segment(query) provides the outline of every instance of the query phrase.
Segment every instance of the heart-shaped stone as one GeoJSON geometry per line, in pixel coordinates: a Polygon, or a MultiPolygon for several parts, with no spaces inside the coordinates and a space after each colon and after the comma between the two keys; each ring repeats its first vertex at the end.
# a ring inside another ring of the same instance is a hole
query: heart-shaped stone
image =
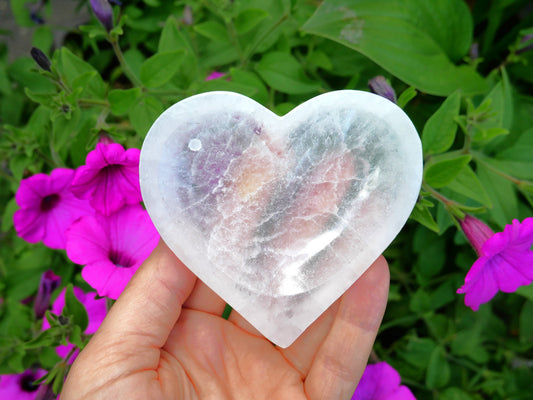
{"type": "Polygon", "coordinates": [[[338,91],[316,96],[281,118],[246,96],[229,92],[211,92],[190,97],[168,108],[152,126],[143,144],[140,165],[141,190],[146,207],[162,238],[188,268],[270,340],[281,347],[287,347],[363,273],[391,242],[403,226],[416,202],[422,178],[422,150],[416,129],[403,111],[389,100],[370,93],[358,91],[338,91]]]}

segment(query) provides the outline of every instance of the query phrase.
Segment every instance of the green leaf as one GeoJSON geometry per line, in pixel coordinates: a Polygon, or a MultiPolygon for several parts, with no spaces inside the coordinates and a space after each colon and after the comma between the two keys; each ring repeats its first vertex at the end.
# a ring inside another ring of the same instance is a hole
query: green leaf
{"type": "Polygon", "coordinates": [[[23,87],[28,87],[34,92],[51,92],[57,90],[57,87],[46,77],[37,71],[35,62],[32,58],[23,57],[15,60],[8,67],[8,75],[12,81],[18,82],[23,87]]]}
{"type": "Polygon", "coordinates": [[[138,99],[141,93],[140,88],[123,89],[116,89],[109,92],[108,97],[109,102],[111,106],[111,112],[115,115],[121,115],[126,114],[135,103],[138,99]]]}
{"type": "Polygon", "coordinates": [[[260,53],[266,53],[277,42],[278,42],[288,23],[289,17],[291,13],[291,0],[271,0],[267,1],[261,0],[248,0],[245,2],[235,2],[236,6],[239,3],[247,8],[252,8],[264,10],[267,14],[265,18],[259,22],[256,29],[251,30],[240,38],[240,42],[243,47],[244,58],[249,59],[253,54],[260,53]]]}
{"type": "Polygon", "coordinates": [[[178,50],[185,50],[190,53],[194,53],[193,49],[182,33],[178,28],[178,22],[174,16],[170,16],[166,21],[160,36],[158,47],[158,53],[172,52],[178,50]]]}
{"type": "Polygon", "coordinates": [[[472,22],[470,13],[465,3],[460,0],[384,0],[377,2],[361,0],[326,0],[302,27],[303,31],[331,39],[360,52],[397,77],[420,90],[431,94],[447,96],[460,87],[465,94],[482,93],[486,88],[485,80],[471,67],[464,65],[456,66],[453,62],[463,57],[468,50],[472,39],[472,22]]]}
{"type": "Polygon", "coordinates": [[[471,159],[471,155],[452,153],[446,153],[432,158],[426,165],[424,171],[424,179],[426,183],[435,188],[443,187],[451,183],[469,163],[471,159]]]}
{"type": "Polygon", "coordinates": [[[422,139],[424,154],[432,154],[445,152],[451,147],[455,139],[457,129],[457,125],[455,119],[459,114],[461,97],[460,92],[456,91],[447,98],[438,109],[428,120],[423,128],[422,139]]]}
{"type": "Polygon", "coordinates": [[[62,313],[65,317],[70,318],[75,325],[79,326],[82,331],[86,331],[88,324],[88,315],[86,310],[84,306],[76,297],[74,293],[72,284],[68,284],[66,288],[65,297],[65,306],[62,313]]]}
{"type": "Polygon", "coordinates": [[[53,121],[52,135],[51,136],[54,149],[62,149],[69,145],[72,138],[76,136],[78,132],[78,125],[80,118],[80,114],[81,114],[79,109],[74,109],[70,116],[61,114],[53,121]]]}
{"type": "Polygon", "coordinates": [[[17,154],[19,155],[15,155],[9,159],[9,168],[13,175],[17,180],[21,180],[23,178],[24,172],[26,168],[31,161],[30,159],[21,154],[17,154]]]}
{"type": "Polygon", "coordinates": [[[481,183],[492,201],[492,207],[489,212],[494,220],[496,221],[501,228],[512,221],[518,214],[518,201],[514,185],[508,180],[488,168],[484,165],[478,162],[477,165],[477,174],[481,183]]]}
{"type": "Polygon", "coordinates": [[[12,91],[11,84],[8,77],[6,68],[5,63],[1,62],[0,65],[0,93],[6,94],[10,94],[12,91]]]}
{"type": "Polygon", "coordinates": [[[515,293],[519,294],[524,297],[528,299],[533,302],[533,284],[529,284],[531,285],[517,287],[518,288],[515,293]]]}
{"type": "Polygon", "coordinates": [[[481,331],[478,325],[474,327],[459,331],[455,336],[455,337],[451,344],[451,353],[457,356],[466,356],[478,363],[484,363],[488,361],[489,355],[482,345],[481,331]]]}
{"type": "Polygon", "coordinates": [[[439,394],[439,400],[476,400],[474,397],[470,396],[470,395],[459,388],[455,387],[450,387],[452,388],[448,388],[439,394]]]}
{"type": "Polygon", "coordinates": [[[410,86],[402,92],[399,96],[397,100],[397,105],[401,108],[403,109],[418,93],[414,87],[410,86]]]}
{"type": "Polygon", "coordinates": [[[178,70],[183,59],[185,52],[183,49],[174,51],[162,53],[158,53],[144,61],[141,67],[140,74],[140,78],[143,84],[148,87],[153,88],[160,86],[169,81],[178,70]]]}
{"type": "Polygon", "coordinates": [[[28,342],[24,343],[24,349],[33,349],[41,347],[49,347],[56,344],[57,340],[56,339],[58,336],[54,329],[50,328],[41,332],[34,338],[28,342]]]}
{"type": "Polygon", "coordinates": [[[152,124],[163,111],[163,106],[160,101],[155,98],[150,96],[146,96],[131,109],[128,114],[132,125],[141,138],[144,138],[152,124]]]}
{"type": "Polygon", "coordinates": [[[229,40],[226,28],[221,24],[215,21],[207,21],[194,25],[194,30],[201,35],[215,42],[225,43],[229,43],[229,40]]]}
{"type": "Polygon", "coordinates": [[[33,46],[38,48],[44,52],[45,54],[49,54],[50,50],[52,47],[54,39],[52,30],[49,25],[42,25],[37,27],[33,33],[32,42],[33,46]]]}
{"type": "Polygon", "coordinates": [[[272,52],[264,55],[260,62],[256,67],[257,72],[266,82],[269,85],[276,90],[284,93],[293,94],[303,94],[317,91],[321,87],[318,83],[306,77],[300,63],[290,54],[282,52],[272,52]]]}
{"type": "Polygon", "coordinates": [[[449,382],[450,378],[450,367],[447,360],[446,360],[444,348],[440,347],[436,347],[433,351],[430,359],[426,373],[426,386],[430,389],[440,388],[444,386],[449,382]]]}
{"type": "Polygon", "coordinates": [[[533,301],[527,301],[522,308],[519,319],[520,325],[520,340],[525,343],[529,342],[529,343],[533,342],[533,318],[530,317],[533,315],[533,301]]]}
{"type": "Polygon", "coordinates": [[[420,369],[426,369],[430,361],[432,355],[436,347],[435,343],[432,339],[428,338],[421,338],[415,337],[410,339],[406,347],[405,351],[400,353],[403,358],[412,365],[420,369]]]}
{"type": "Polygon", "coordinates": [[[331,61],[327,55],[323,51],[319,50],[315,50],[307,55],[307,62],[325,70],[329,71],[333,69],[333,66],[331,61]]]}
{"type": "Polygon", "coordinates": [[[6,232],[14,226],[13,223],[13,216],[16,211],[19,207],[16,203],[15,198],[11,198],[6,204],[2,218],[1,225],[1,231],[6,232]]]}
{"type": "Polygon", "coordinates": [[[455,192],[468,197],[487,207],[492,207],[492,202],[484,187],[470,166],[467,166],[462,169],[453,181],[445,186],[455,192]]]}
{"type": "Polygon", "coordinates": [[[61,47],[61,60],[62,70],[68,85],[72,87],[74,85],[74,81],[83,74],[89,72],[93,72],[96,74],[92,80],[89,86],[85,88],[88,93],[102,99],[105,94],[105,84],[100,75],[93,66],[72,53],[67,47],[61,47]]]}
{"type": "Polygon", "coordinates": [[[244,11],[237,15],[234,21],[235,29],[238,34],[242,34],[246,33],[257,26],[259,23],[269,15],[266,11],[259,9],[251,8],[244,11]]]}
{"type": "Polygon", "coordinates": [[[427,206],[421,203],[417,203],[410,216],[410,218],[415,220],[436,233],[439,233],[439,228],[427,206]]]}
{"type": "Polygon", "coordinates": [[[231,77],[231,81],[254,88],[254,93],[249,96],[261,104],[266,106],[268,101],[268,92],[263,82],[254,72],[242,70],[233,67],[230,71],[231,77]]]}

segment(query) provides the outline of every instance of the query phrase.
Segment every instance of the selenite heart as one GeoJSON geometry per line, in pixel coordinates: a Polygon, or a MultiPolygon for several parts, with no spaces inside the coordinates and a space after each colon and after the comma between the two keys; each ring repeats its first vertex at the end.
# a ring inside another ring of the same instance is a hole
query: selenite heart
{"type": "Polygon", "coordinates": [[[141,190],[146,207],[162,238],[188,268],[270,340],[280,347],[287,347],[324,311],[354,283],[391,242],[403,226],[416,202],[422,179],[422,153],[419,137],[412,123],[401,109],[388,100],[370,93],[357,91],[338,91],[316,96],[281,118],[246,96],[229,92],[210,92],[188,98],[167,109],[152,126],[143,144],[140,163],[141,190]]]}

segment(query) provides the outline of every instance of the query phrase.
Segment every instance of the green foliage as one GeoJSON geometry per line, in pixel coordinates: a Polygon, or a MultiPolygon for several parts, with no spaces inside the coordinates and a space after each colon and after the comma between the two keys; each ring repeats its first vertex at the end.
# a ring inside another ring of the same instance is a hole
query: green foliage
{"type": "MultiPolygon", "coordinates": [[[[149,128],[164,109],[189,95],[214,90],[230,90],[249,96],[280,115],[324,91],[347,89],[368,90],[368,79],[383,74],[398,94],[398,104],[409,115],[420,133],[425,160],[424,179],[418,202],[406,227],[385,252],[391,269],[391,289],[388,308],[375,347],[375,355],[394,366],[419,400],[529,399],[533,370],[533,285],[523,287],[513,294],[500,294],[474,314],[456,292],[476,257],[457,224],[467,214],[475,214],[499,231],[514,219],[533,215],[533,50],[528,50],[533,19],[528,0],[487,1],[439,0],[325,0],[319,4],[305,0],[217,0],[175,2],[127,1],[115,15],[117,25],[109,34],[96,19],[70,32],[59,48],[53,48],[56,27],[47,23],[36,28],[32,42],[51,58],[51,71],[42,71],[28,55],[10,61],[7,48],[0,46],[0,300],[0,374],[19,372],[37,364],[51,372],[43,379],[59,391],[68,367],[53,351],[55,346],[69,342],[82,349],[90,337],[84,334],[88,313],[74,295],[71,285],[81,283],[80,269],[69,262],[65,253],[26,243],[14,233],[15,194],[22,179],[57,167],[77,168],[102,136],[139,149],[149,128]],[[33,304],[41,274],[49,268],[62,277],[62,287],[54,292],[52,299],[66,286],[66,306],[61,315],[45,314],[51,328],[42,332],[42,321],[34,319],[33,304]],[[204,80],[213,70],[225,73],[221,79],[204,80]]],[[[34,27],[25,0],[11,0],[12,12],[19,26],[34,27]]]]}
{"type": "Polygon", "coordinates": [[[360,0],[326,0],[302,28],[304,31],[322,36],[334,40],[362,53],[402,80],[427,93],[439,95],[448,95],[460,86],[464,94],[480,93],[487,87],[483,79],[473,68],[465,65],[457,66],[453,63],[467,54],[472,40],[472,23],[471,16],[465,3],[460,0],[442,0],[429,2],[422,0],[403,1],[399,0],[387,0],[376,2],[360,0]]]}

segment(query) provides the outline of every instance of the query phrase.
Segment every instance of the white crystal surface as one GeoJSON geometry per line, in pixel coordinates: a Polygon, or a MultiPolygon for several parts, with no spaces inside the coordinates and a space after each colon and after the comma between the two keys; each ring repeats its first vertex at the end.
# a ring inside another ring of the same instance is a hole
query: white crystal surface
{"type": "Polygon", "coordinates": [[[152,126],[143,145],[140,164],[141,189],[146,207],[161,236],[178,257],[202,280],[270,340],[281,347],[287,347],[362,274],[391,242],[403,226],[416,202],[422,178],[422,153],[419,137],[412,123],[402,110],[390,101],[370,93],[357,91],[337,91],[318,96],[299,106],[281,118],[247,97],[232,92],[210,92],[188,98],[167,109],[152,126]]]}

